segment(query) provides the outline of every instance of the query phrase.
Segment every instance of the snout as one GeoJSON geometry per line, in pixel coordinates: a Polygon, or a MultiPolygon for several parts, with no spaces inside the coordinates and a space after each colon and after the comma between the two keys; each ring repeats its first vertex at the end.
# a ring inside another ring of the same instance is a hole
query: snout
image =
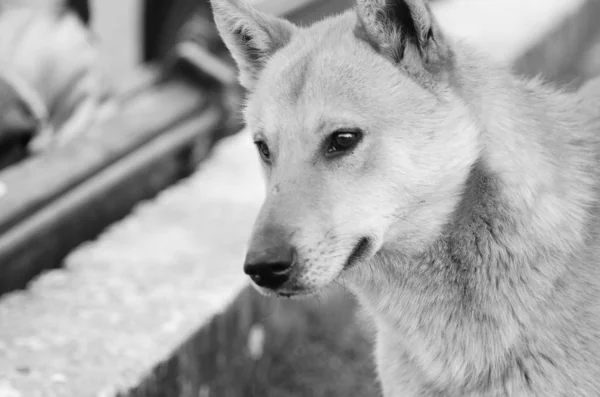
{"type": "MultiPolygon", "coordinates": [[[[346,211],[337,210],[336,214],[330,214],[326,211],[315,208],[314,200],[305,200],[302,195],[285,193],[279,190],[267,197],[255,222],[245,258],[244,271],[250,278],[258,291],[263,294],[290,297],[308,296],[323,290],[346,271],[356,267],[370,258],[378,248],[378,235],[370,229],[371,221],[360,218],[350,210],[346,211]],[[348,221],[356,218],[355,222],[348,221]]],[[[356,272],[349,272],[348,276],[356,272]]]]}
{"type": "Polygon", "coordinates": [[[286,240],[282,231],[274,229],[269,229],[258,235],[251,241],[249,249],[247,253],[244,265],[244,271],[257,286],[272,290],[276,290],[282,287],[289,281],[295,262],[295,248],[286,240]]]}

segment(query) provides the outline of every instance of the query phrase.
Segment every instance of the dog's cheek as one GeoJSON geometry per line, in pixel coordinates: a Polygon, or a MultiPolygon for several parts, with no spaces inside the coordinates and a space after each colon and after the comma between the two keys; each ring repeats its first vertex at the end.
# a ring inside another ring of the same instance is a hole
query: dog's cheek
{"type": "Polygon", "coordinates": [[[318,290],[328,285],[336,278],[343,268],[343,263],[339,260],[323,260],[324,258],[307,259],[302,265],[302,269],[298,278],[298,283],[305,288],[318,290]]]}

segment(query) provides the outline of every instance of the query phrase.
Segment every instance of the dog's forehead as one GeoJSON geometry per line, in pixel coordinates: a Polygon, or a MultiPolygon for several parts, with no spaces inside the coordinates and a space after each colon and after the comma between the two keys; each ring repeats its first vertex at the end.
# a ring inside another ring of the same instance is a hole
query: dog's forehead
{"type": "Polygon", "coordinates": [[[317,25],[310,28],[301,30],[291,42],[271,59],[267,64],[263,74],[262,88],[275,95],[283,96],[286,101],[295,102],[314,93],[314,88],[324,88],[318,90],[319,97],[328,93],[324,92],[325,85],[341,85],[339,79],[339,72],[351,73],[354,68],[352,52],[353,40],[350,29],[340,24],[326,25],[317,25]]]}
{"type": "Polygon", "coordinates": [[[317,130],[319,125],[335,109],[336,113],[348,109],[356,109],[356,105],[361,103],[360,96],[360,90],[349,82],[346,76],[346,82],[335,79],[336,69],[335,65],[329,64],[327,70],[318,65],[323,63],[318,54],[313,53],[300,56],[285,65],[280,65],[270,74],[264,77],[269,80],[255,94],[249,103],[254,109],[253,116],[258,118],[266,130],[288,131],[290,126],[300,127],[305,132],[317,130]]]}
{"type": "Polygon", "coordinates": [[[377,59],[369,48],[353,36],[351,27],[344,30],[334,28],[309,30],[304,32],[278,53],[267,63],[254,93],[250,98],[248,111],[255,117],[260,117],[265,114],[290,118],[284,114],[286,110],[293,112],[301,111],[318,112],[333,108],[341,109],[345,107],[354,108],[363,104],[376,101],[375,94],[379,92],[375,87],[379,84],[389,84],[392,79],[400,79],[398,73],[389,65],[382,75],[376,64],[387,64],[383,59],[377,59]]]}

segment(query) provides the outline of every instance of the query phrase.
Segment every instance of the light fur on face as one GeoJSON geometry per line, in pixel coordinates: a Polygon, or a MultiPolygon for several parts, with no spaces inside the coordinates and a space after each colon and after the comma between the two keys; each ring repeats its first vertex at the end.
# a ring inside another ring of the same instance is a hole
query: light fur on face
{"type": "Polygon", "coordinates": [[[245,118],[255,140],[267,143],[271,157],[265,165],[267,196],[253,230],[255,237],[274,227],[295,250],[296,264],[291,280],[278,291],[286,295],[312,293],[339,279],[350,287],[376,323],[378,370],[386,397],[415,396],[470,397],[600,395],[600,279],[598,259],[599,108],[600,83],[577,94],[562,92],[536,81],[524,81],[465,46],[444,36],[423,0],[359,0],[356,9],[303,28],[261,14],[239,1],[212,0],[219,29],[239,64],[241,80],[248,90],[245,118]],[[364,136],[357,146],[342,156],[327,158],[323,149],[336,131],[359,130],[364,136]]]}

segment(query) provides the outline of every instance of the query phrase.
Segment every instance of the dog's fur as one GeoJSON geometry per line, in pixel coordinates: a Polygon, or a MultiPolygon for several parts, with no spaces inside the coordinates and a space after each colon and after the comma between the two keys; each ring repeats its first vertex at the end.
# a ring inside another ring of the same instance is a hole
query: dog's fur
{"type": "Polygon", "coordinates": [[[464,45],[444,36],[423,0],[359,0],[356,9],[303,28],[259,12],[240,0],[212,0],[217,26],[239,66],[241,83],[249,90],[245,118],[253,137],[270,145],[271,161],[265,164],[267,198],[258,217],[250,246],[276,235],[292,243],[297,253],[293,276],[285,286],[269,294],[298,295],[315,292],[337,280],[348,286],[373,318],[377,331],[377,366],[385,397],[434,397],[566,396],[595,397],[600,396],[600,264],[598,242],[600,99],[600,83],[591,83],[576,94],[559,91],[537,81],[525,81],[464,45]],[[357,127],[365,133],[359,145],[348,154],[329,159],[322,149],[332,131],[357,127]]]}

